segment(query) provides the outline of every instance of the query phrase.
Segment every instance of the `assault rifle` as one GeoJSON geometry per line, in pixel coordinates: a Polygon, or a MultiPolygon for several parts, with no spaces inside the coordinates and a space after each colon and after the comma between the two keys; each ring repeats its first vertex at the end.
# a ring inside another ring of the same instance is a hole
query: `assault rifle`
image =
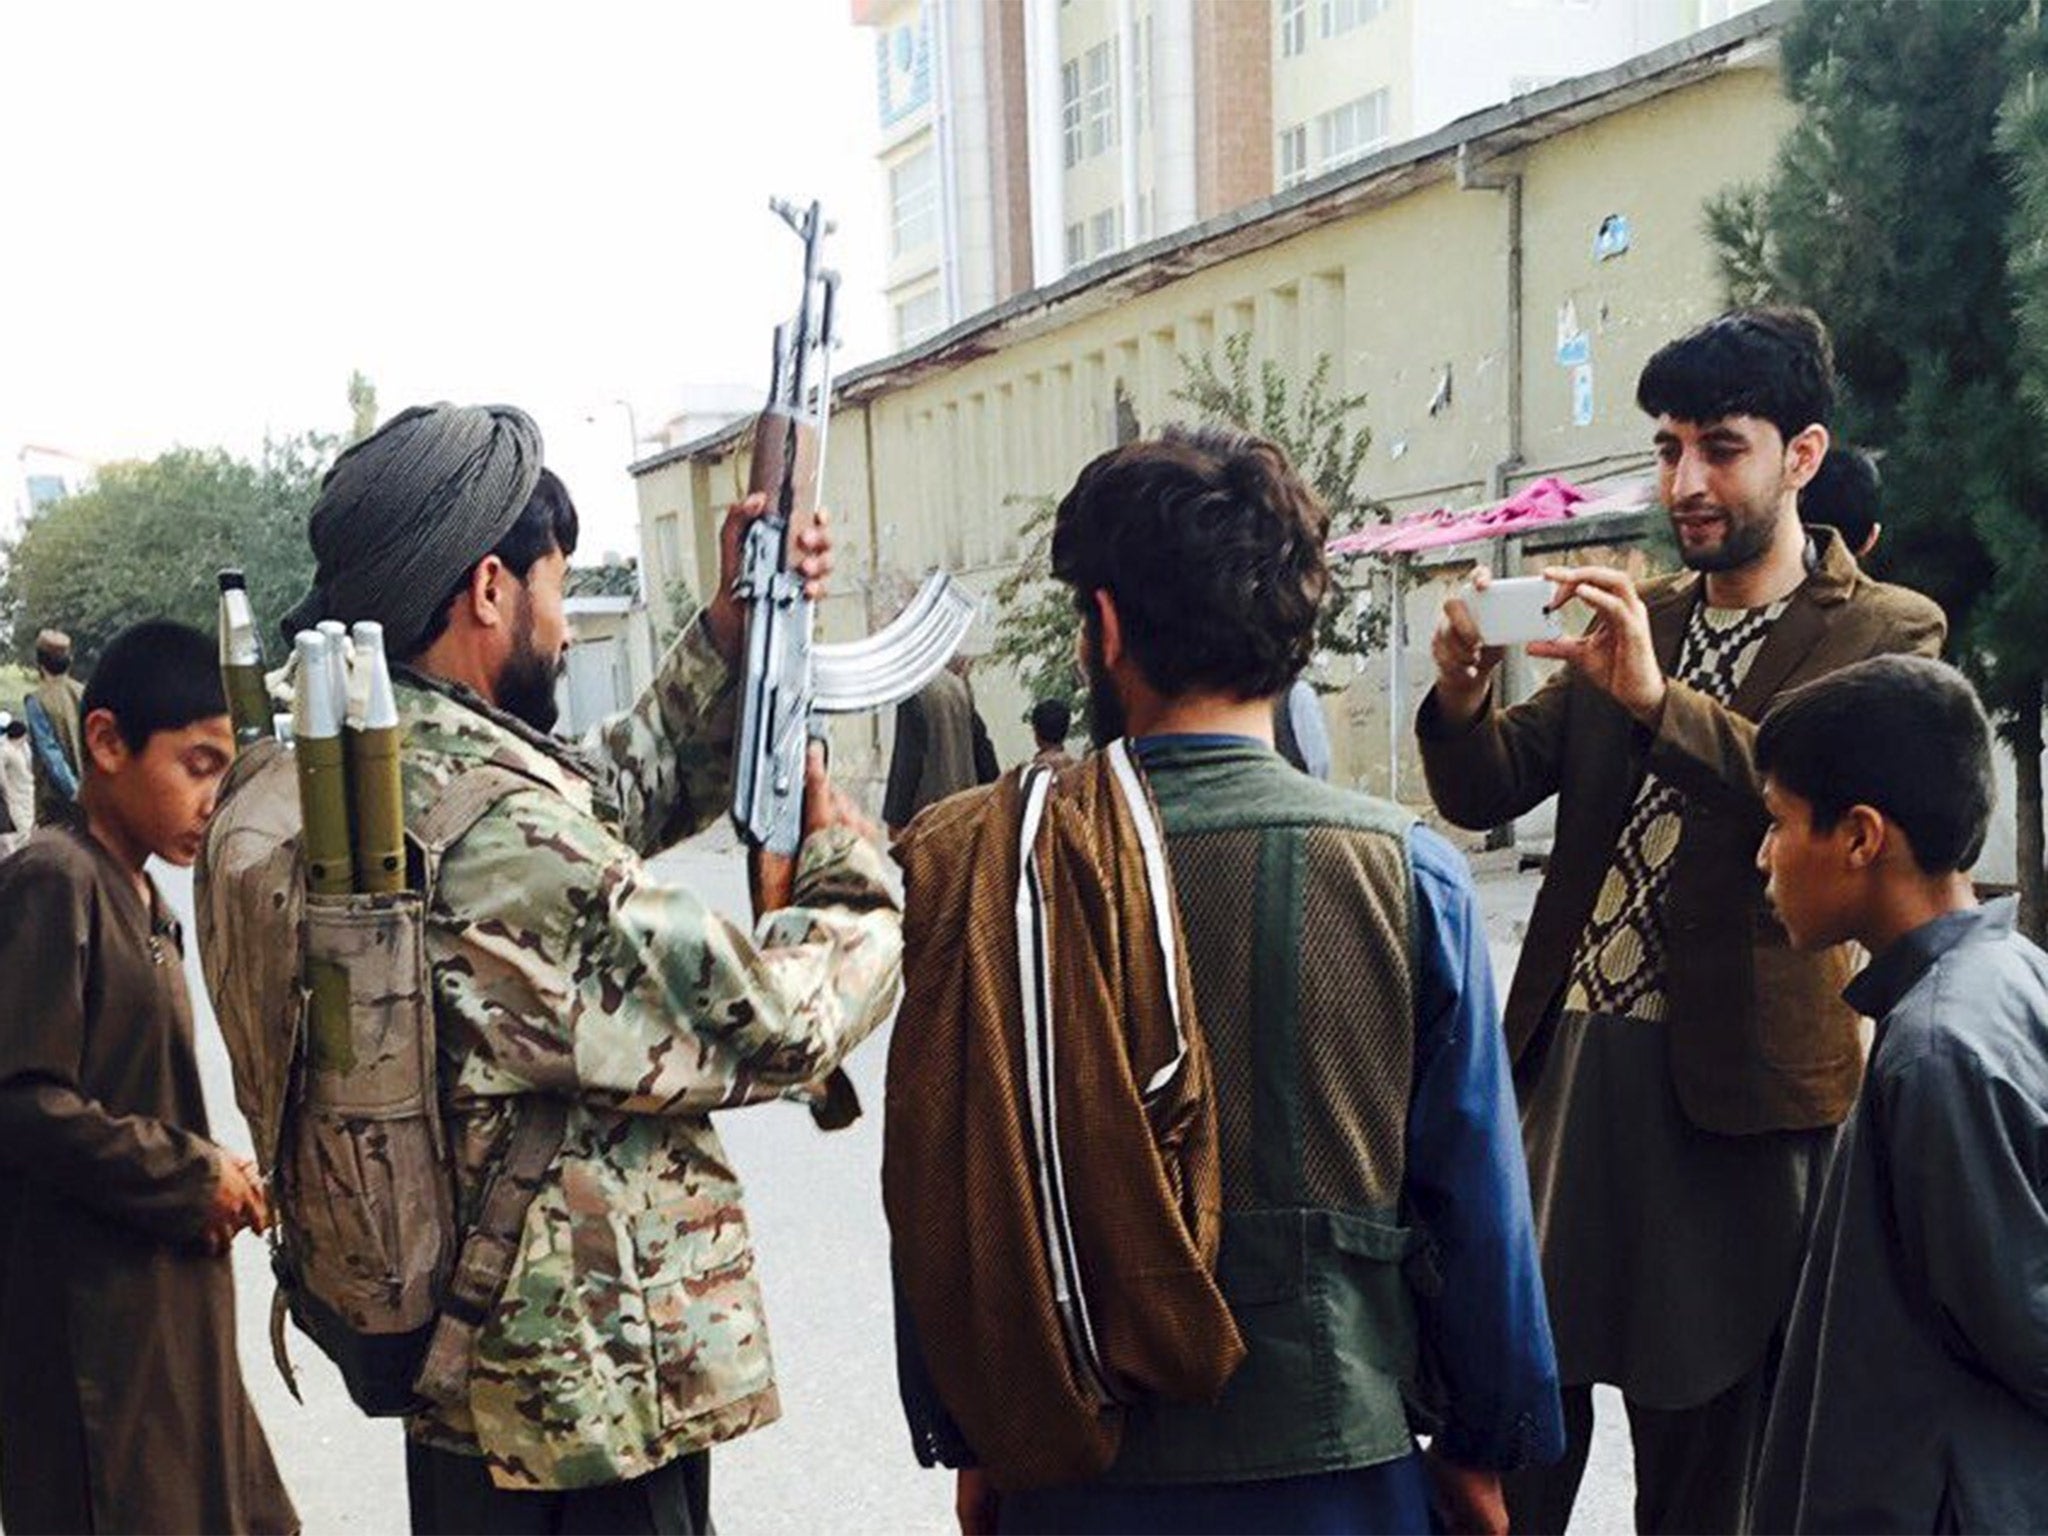
{"type": "Polygon", "coordinates": [[[768,402],[755,423],[749,492],[766,494],[770,509],[747,528],[735,591],[748,613],[732,816],[749,847],[788,858],[800,843],[805,754],[819,715],[861,712],[891,706],[918,691],[944,666],[976,617],[978,598],[943,571],[930,577],[903,613],[881,630],[856,642],[834,645],[816,642],[814,604],[805,594],[795,540],[815,516],[831,405],[831,356],[838,273],[820,267],[822,242],[832,229],[815,200],[804,210],[777,198],[770,206],[803,240],[803,287],[796,315],[774,329],[775,356],[768,402]]]}

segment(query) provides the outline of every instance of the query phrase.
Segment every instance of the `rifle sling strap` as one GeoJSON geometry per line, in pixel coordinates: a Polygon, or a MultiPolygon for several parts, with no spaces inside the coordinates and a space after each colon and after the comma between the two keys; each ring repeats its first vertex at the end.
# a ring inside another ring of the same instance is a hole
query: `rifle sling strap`
{"type": "MultiPolygon", "coordinates": [[[[518,1099],[504,1157],[488,1184],[476,1221],[463,1236],[414,1389],[424,1398],[446,1406],[466,1400],[476,1338],[504,1290],[516,1260],[526,1213],[558,1154],[566,1132],[569,1102],[557,1095],[533,1094],[518,1099]]],[[[537,786],[537,781],[508,768],[488,764],[470,768],[455,778],[409,829],[423,859],[423,888],[430,906],[444,855],[496,804],[510,794],[537,786]]]]}

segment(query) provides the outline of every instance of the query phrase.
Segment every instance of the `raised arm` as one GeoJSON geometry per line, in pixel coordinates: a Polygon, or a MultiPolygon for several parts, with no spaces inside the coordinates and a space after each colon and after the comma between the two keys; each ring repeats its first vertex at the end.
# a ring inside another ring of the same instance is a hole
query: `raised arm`
{"type": "MultiPolygon", "coordinates": [[[[1436,807],[1450,822],[1474,831],[1491,828],[1527,812],[1558,791],[1564,737],[1572,701],[1563,670],[1525,703],[1501,710],[1495,705],[1493,679],[1506,652],[1485,644],[1471,612],[1460,598],[1447,599],[1431,641],[1437,679],[1418,710],[1416,732],[1426,780],[1436,807]]],[[[1487,577],[1477,570],[1473,580],[1483,588],[1487,577]]]]}
{"type": "Polygon", "coordinates": [[[449,854],[436,902],[434,960],[441,1004],[462,1019],[483,1059],[465,1079],[476,1091],[511,1093],[538,1090],[577,1095],[608,1108],[644,1114],[697,1113],[765,1098],[823,1076],[879,1024],[894,1001],[900,973],[900,920],[875,847],[843,826],[812,832],[797,859],[793,905],[765,916],[751,932],[710,909],[692,890],[651,880],[633,853],[548,791],[511,795],[449,854]]]}
{"type": "MultiPolygon", "coordinates": [[[[721,528],[719,581],[714,595],[685,628],[664,659],[653,682],[629,711],[596,725],[584,744],[602,795],[616,813],[626,842],[643,855],[655,853],[711,823],[728,809],[732,791],[733,738],[737,729],[737,686],[746,626],[745,611],[732,592],[747,526],[767,512],[766,498],[757,494],[729,507],[721,528]]],[[[812,600],[822,599],[833,564],[829,517],[821,510],[813,523],[797,533],[798,566],[812,600]]]]}

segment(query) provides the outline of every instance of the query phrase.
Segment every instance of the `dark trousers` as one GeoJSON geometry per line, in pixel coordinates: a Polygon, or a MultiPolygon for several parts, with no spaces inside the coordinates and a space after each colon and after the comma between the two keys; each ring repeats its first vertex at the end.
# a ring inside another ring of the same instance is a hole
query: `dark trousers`
{"type": "Polygon", "coordinates": [[[483,1460],[422,1445],[407,1438],[406,1469],[412,1530],[419,1536],[599,1536],[714,1536],[709,1509],[709,1452],[683,1456],[643,1476],[624,1482],[561,1491],[507,1490],[494,1485],[483,1460]]]}
{"type": "MultiPolygon", "coordinates": [[[[1663,1411],[1627,1401],[1636,1485],[1636,1529],[1645,1533],[1731,1533],[1744,1529],[1768,1405],[1770,1361],[1764,1361],[1721,1395],[1695,1407],[1663,1411]]],[[[1586,1467],[1593,1426],[1592,1388],[1570,1385],[1562,1390],[1566,1439],[1566,1453],[1559,1462],[1510,1475],[1504,1480],[1511,1530],[1552,1535],[1564,1532],[1586,1467]]]]}

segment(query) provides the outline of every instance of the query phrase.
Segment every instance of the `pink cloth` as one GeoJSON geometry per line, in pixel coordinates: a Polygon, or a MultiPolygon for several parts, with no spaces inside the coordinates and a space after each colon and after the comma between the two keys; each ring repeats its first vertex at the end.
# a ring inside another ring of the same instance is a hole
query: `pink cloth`
{"type": "Polygon", "coordinates": [[[1462,511],[1440,508],[1331,540],[1326,549],[1329,555],[1396,554],[1506,536],[1571,517],[1578,505],[1590,499],[1586,492],[1553,475],[1537,480],[1506,501],[1495,505],[1462,511]]]}

